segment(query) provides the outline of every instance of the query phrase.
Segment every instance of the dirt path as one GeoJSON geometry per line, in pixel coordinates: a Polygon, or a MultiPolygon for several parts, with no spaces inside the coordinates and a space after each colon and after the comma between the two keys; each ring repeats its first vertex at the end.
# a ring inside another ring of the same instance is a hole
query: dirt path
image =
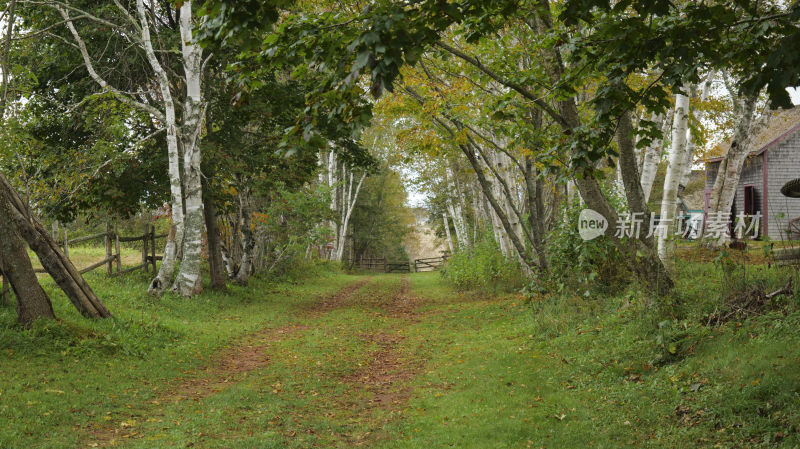
{"type": "MultiPolygon", "coordinates": [[[[277,328],[266,328],[243,337],[232,346],[213,356],[211,362],[200,370],[199,376],[188,379],[180,379],[174,384],[162,388],[166,393],[151,401],[144,411],[135,415],[119,416],[117,422],[110,422],[105,425],[97,425],[85,429],[89,436],[87,440],[88,447],[106,447],[115,445],[121,438],[135,438],[141,435],[125,423],[144,417],[151,420],[160,418],[164,414],[162,406],[188,400],[199,401],[221,391],[245,377],[250,372],[264,367],[271,361],[270,352],[271,345],[279,341],[297,336],[308,329],[308,325],[294,324],[277,328]]],[[[313,312],[320,314],[334,309],[372,280],[368,278],[355,282],[332,294],[322,296],[311,304],[313,312]]]]}
{"type": "MultiPolygon", "coordinates": [[[[176,408],[187,415],[196,407],[202,407],[206,399],[246,380],[250,372],[259,370],[266,380],[256,379],[256,384],[266,383],[272,358],[285,361],[286,356],[277,345],[284,344],[304,346],[303,339],[311,336],[313,331],[342,336],[333,351],[344,354],[355,347],[369,348],[366,354],[362,352],[355,370],[355,361],[345,363],[345,373],[329,376],[322,366],[317,374],[337,392],[325,398],[320,409],[290,408],[281,412],[304,417],[294,424],[299,429],[313,428],[325,416],[339,416],[336,430],[330,430],[324,447],[344,447],[367,446],[388,438],[383,428],[401,415],[404,404],[413,395],[410,383],[422,369],[423,363],[404,347],[406,328],[420,319],[418,309],[422,301],[411,295],[407,277],[381,276],[360,279],[337,291],[298,306],[291,324],[281,327],[264,329],[241,338],[230,347],[212,356],[209,363],[190,378],[159,386],[165,393],[145,404],[139,404],[134,413],[115,416],[114,420],[85,429],[88,447],[124,446],[128,442],[151,436],[155,429],[125,423],[168,420],[168,413],[175,413],[176,408]],[[339,325],[336,316],[346,316],[358,321],[348,326],[339,325]],[[369,317],[381,317],[376,322],[369,317]]],[[[302,397],[304,385],[286,379],[291,386],[283,393],[291,397],[302,397]]],[[[297,430],[286,428],[280,432],[287,441],[303,436],[297,430]]],[[[217,433],[216,438],[235,439],[241,437],[235,432],[217,433]]]]}
{"type": "Polygon", "coordinates": [[[418,319],[417,309],[421,302],[419,298],[410,297],[408,278],[403,276],[398,290],[391,296],[370,298],[369,306],[378,307],[386,311],[387,315],[402,320],[399,324],[360,336],[369,344],[378,348],[369,355],[369,361],[351,374],[339,379],[348,385],[348,394],[335,400],[334,405],[353,414],[353,421],[370,423],[366,432],[339,435],[343,443],[349,446],[362,446],[372,444],[386,436],[380,431],[388,422],[398,417],[398,413],[410,396],[412,391],[409,381],[416,377],[423,365],[423,361],[411,357],[403,351],[402,344],[406,337],[401,333],[406,326],[418,319]],[[367,402],[351,400],[353,397],[368,397],[367,402]]]}

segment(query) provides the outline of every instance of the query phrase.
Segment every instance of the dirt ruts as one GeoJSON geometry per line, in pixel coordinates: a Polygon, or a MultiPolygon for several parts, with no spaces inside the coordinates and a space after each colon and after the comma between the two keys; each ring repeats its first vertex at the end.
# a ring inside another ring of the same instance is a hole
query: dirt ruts
{"type": "MultiPolygon", "coordinates": [[[[137,415],[119,416],[111,422],[102,424],[98,423],[84,430],[88,433],[87,447],[106,447],[114,444],[116,440],[141,436],[124,424],[130,420],[145,417],[151,419],[163,416],[161,405],[188,400],[198,401],[217,393],[240,380],[250,372],[265,367],[270,361],[270,344],[293,337],[309,328],[309,326],[296,324],[277,328],[265,328],[242,338],[234,345],[217,353],[206,366],[198,371],[198,376],[187,379],[179,379],[173,384],[161,388],[165,393],[156,399],[150,401],[145,411],[137,415]]],[[[320,314],[336,308],[371,280],[365,279],[351,284],[332,294],[324,295],[312,304],[312,311],[320,314]]]]}

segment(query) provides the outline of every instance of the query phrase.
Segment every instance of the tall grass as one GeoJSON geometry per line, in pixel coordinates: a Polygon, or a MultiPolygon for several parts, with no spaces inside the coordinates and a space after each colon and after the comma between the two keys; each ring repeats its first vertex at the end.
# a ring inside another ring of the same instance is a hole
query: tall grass
{"type": "Polygon", "coordinates": [[[461,249],[450,258],[441,271],[443,279],[459,291],[472,291],[495,294],[503,292],[509,292],[521,289],[525,282],[525,277],[519,262],[503,255],[498,245],[489,233],[483,233],[478,241],[470,248],[461,249]]]}

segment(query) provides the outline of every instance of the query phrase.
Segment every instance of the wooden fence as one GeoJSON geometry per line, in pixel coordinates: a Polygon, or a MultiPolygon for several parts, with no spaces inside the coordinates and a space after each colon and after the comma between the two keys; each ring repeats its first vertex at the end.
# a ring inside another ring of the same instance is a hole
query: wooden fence
{"type": "Polygon", "coordinates": [[[407,273],[411,271],[410,264],[409,262],[387,262],[386,257],[382,258],[366,258],[360,259],[353,263],[354,267],[365,270],[385,272],[386,273],[405,272],[407,273]]]}
{"type": "Polygon", "coordinates": [[[397,272],[404,273],[402,272],[409,273],[410,271],[410,264],[407,262],[400,263],[387,263],[385,271],[387,273],[393,273],[397,272]]]}
{"type": "Polygon", "coordinates": [[[356,261],[353,265],[360,269],[378,271],[386,271],[387,263],[385,258],[363,258],[356,261]]]}
{"type": "Polygon", "coordinates": [[[427,271],[431,271],[439,269],[447,260],[447,256],[440,256],[442,257],[427,258],[415,259],[414,266],[415,272],[427,271]]]}
{"type": "MultiPolygon", "coordinates": [[[[69,258],[70,247],[80,243],[103,239],[105,243],[105,258],[79,270],[81,275],[105,266],[107,276],[117,276],[142,269],[148,272],[152,266],[152,272],[156,273],[156,263],[164,257],[156,254],[156,240],[167,237],[167,233],[156,235],[154,225],[145,225],[142,235],[129,237],[120,236],[116,228],[107,224],[105,232],[80,237],[69,240],[65,230],[62,237],[59,233],[55,235],[56,241],[63,251],[65,255],[69,258]],[[120,242],[137,242],[142,240],[142,253],[141,264],[136,266],[123,269],[121,255],[120,242]]],[[[2,280],[2,289],[0,289],[0,303],[7,304],[10,291],[8,279],[0,273],[2,280]]],[[[46,270],[42,268],[35,268],[34,272],[47,274],[46,270]]]]}

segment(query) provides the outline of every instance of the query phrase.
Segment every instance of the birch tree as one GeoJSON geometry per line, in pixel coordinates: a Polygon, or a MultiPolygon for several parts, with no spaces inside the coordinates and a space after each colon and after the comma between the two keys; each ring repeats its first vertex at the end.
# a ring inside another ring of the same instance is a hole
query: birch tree
{"type": "Polygon", "coordinates": [[[667,170],[665,179],[659,224],[661,229],[658,235],[658,254],[662,262],[669,269],[674,269],[673,250],[673,233],[676,211],[679,179],[682,175],[687,158],[685,154],[686,150],[688,116],[689,112],[689,97],[682,93],[676,93],[675,98],[675,107],[672,137],[672,144],[669,154],[667,170]]]}
{"type": "MultiPolygon", "coordinates": [[[[709,202],[708,216],[713,216],[730,213],[745,161],[752,150],[752,139],[768,122],[771,115],[769,109],[760,114],[757,107],[758,95],[739,96],[734,93],[733,89],[729,86],[736,119],[734,131],[728,151],[720,162],[709,202]]],[[[715,244],[723,244],[729,241],[729,236],[724,233],[715,244]]]]}
{"type": "Polygon", "coordinates": [[[84,65],[90,76],[101,88],[101,93],[110,93],[120,101],[149,113],[166,131],[170,186],[172,226],[165,246],[163,259],[158,273],[148,288],[149,294],[160,295],[168,289],[175,273],[178,254],[182,255],[179,272],[172,285],[172,290],[186,297],[199,293],[202,285],[200,270],[200,247],[203,223],[200,143],[202,132],[203,103],[202,96],[202,50],[192,37],[193,14],[191,1],[183,1],[180,7],[179,29],[181,44],[181,62],[183,73],[178,84],[186,89],[182,115],[178,117],[173,83],[154,46],[151,33],[152,14],[145,5],[144,0],[137,0],[135,14],[117,1],[113,2],[123,24],[99,17],[65,3],[49,3],[60,15],[81,55],[84,65]],[[79,19],[92,21],[120,34],[143,51],[157,87],[157,93],[149,92],[150,86],[142,86],[136,95],[124,92],[107,81],[96,68],[97,61],[90,54],[85,41],[74,24],[73,13],[77,13],[79,19]],[[158,97],[159,103],[156,107],[147,100],[158,97]]]}

